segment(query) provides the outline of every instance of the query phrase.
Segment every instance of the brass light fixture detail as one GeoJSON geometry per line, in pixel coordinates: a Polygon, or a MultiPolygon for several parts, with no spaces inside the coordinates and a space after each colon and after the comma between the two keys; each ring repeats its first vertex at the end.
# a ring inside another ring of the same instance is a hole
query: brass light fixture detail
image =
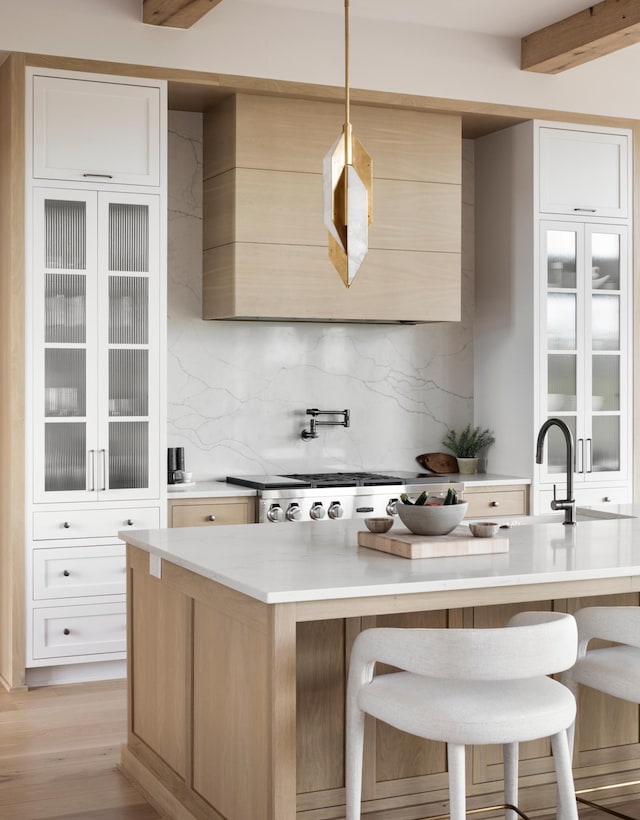
{"type": "Polygon", "coordinates": [[[342,133],[337,139],[323,160],[324,223],[328,230],[328,250],[329,258],[348,288],[351,284],[368,250],[368,227],[372,220],[372,160],[358,139],[353,135],[350,120],[349,69],[349,0],[344,0],[345,14],[345,120],[342,133]]]}

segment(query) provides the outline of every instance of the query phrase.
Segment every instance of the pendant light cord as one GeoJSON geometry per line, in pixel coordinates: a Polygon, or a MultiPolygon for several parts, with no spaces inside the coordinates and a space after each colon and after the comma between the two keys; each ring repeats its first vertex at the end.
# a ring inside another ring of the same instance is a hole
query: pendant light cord
{"type": "Polygon", "coordinates": [[[345,142],[345,157],[347,166],[352,164],[352,145],[350,115],[349,69],[349,9],[350,7],[349,0],[344,0],[345,16],[345,112],[345,122],[344,126],[345,142]]]}

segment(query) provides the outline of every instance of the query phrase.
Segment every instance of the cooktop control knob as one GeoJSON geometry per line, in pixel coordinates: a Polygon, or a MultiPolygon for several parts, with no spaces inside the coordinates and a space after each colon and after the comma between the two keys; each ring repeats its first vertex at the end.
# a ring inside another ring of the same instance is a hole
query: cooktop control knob
{"type": "Polygon", "coordinates": [[[328,511],[329,518],[334,519],[338,519],[344,516],[344,511],[339,501],[335,501],[330,504],[328,511]]]}
{"type": "Polygon", "coordinates": [[[325,510],[321,502],[317,502],[311,505],[310,514],[311,519],[315,520],[319,520],[325,517],[325,510]]]}
{"type": "Polygon", "coordinates": [[[386,506],[386,513],[390,516],[397,514],[396,506],[398,502],[398,498],[390,498],[386,506]]]}
{"type": "Polygon", "coordinates": [[[269,521],[274,522],[280,522],[284,521],[285,515],[284,511],[279,504],[272,504],[267,513],[267,517],[269,521]]]}
{"type": "Polygon", "coordinates": [[[297,521],[301,519],[302,515],[302,511],[297,503],[291,503],[288,508],[286,512],[286,518],[290,521],[297,521]]]}

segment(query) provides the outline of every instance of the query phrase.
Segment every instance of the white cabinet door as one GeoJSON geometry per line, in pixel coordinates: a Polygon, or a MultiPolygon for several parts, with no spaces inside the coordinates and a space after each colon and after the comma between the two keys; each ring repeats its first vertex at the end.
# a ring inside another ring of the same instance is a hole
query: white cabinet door
{"type": "MultiPolygon", "coordinates": [[[[567,222],[541,222],[541,322],[539,336],[542,350],[540,381],[540,418],[560,417],[572,431],[575,444],[575,486],[625,481],[628,477],[630,440],[629,312],[626,227],[567,222]]],[[[541,476],[543,485],[566,478],[566,453],[564,440],[559,430],[552,428],[548,435],[548,450],[541,476]]]]}
{"type": "Polygon", "coordinates": [[[103,183],[156,186],[160,184],[160,129],[161,91],[159,86],[128,83],[125,79],[114,82],[39,75],[32,75],[33,89],[33,177],[37,179],[68,180],[85,182],[90,184],[103,183]]]}
{"type": "Polygon", "coordinates": [[[121,194],[36,188],[33,194],[34,247],[33,254],[33,339],[34,498],[36,502],[97,500],[101,501],[158,498],[160,491],[160,401],[160,291],[162,275],[160,259],[159,197],[152,195],[121,194]]]}
{"type": "Polygon", "coordinates": [[[623,134],[544,126],[539,129],[539,209],[541,213],[558,214],[568,214],[586,217],[627,218],[629,211],[629,155],[628,136],[623,134]]]}

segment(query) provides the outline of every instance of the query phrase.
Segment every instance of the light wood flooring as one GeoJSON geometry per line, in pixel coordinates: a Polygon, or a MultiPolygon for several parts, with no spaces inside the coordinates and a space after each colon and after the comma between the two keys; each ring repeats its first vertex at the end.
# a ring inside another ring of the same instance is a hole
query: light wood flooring
{"type": "Polygon", "coordinates": [[[124,680],[88,684],[44,687],[11,695],[0,689],[0,820],[159,820],[160,816],[144,799],[116,768],[121,744],[126,740],[126,689],[124,680]]]}
{"type": "MultiPolygon", "coordinates": [[[[161,820],[161,816],[144,799],[117,769],[120,747],[126,737],[126,689],[124,680],[88,684],[45,687],[11,695],[0,689],[0,820],[161,820]]],[[[640,799],[614,807],[640,820],[640,799]]],[[[605,820],[609,815],[580,806],[580,820],[605,820]]]]}

